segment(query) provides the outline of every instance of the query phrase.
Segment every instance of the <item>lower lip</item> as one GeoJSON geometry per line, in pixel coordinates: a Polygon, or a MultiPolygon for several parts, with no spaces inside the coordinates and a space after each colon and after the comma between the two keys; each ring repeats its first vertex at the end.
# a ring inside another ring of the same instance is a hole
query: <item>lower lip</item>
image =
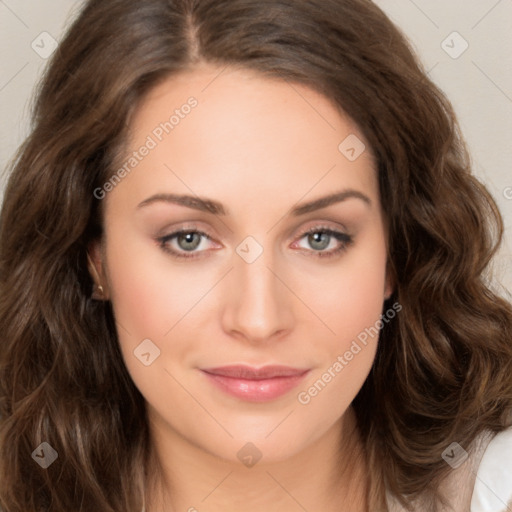
{"type": "Polygon", "coordinates": [[[292,376],[280,377],[259,380],[234,378],[203,372],[214,385],[225,392],[230,395],[246,401],[257,402],[264,402],[272,400],[284,395],[297,386],[304,378],[309,371],[304,372],[304,373],[292,376]]]}

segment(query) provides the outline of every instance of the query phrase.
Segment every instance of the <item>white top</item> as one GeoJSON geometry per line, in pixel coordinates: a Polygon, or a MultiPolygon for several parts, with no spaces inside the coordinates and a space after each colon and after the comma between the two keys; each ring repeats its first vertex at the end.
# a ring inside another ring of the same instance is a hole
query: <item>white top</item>
{"type": "Polygon", "coordinates": [[[508,507],[512,511],[512,427],[496,435],[488,445],[484,453],[477,472],[475,485],[472,496],[470,512],[506,512],[508,507]]]}

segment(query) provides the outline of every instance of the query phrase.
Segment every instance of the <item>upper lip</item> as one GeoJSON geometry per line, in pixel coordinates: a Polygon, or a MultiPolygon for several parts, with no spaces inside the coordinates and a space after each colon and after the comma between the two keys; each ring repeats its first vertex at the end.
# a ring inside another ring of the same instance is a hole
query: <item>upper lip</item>
{"type": "Polygon", "coordinates": [[[283,377],[299,376],[307,372],[309,370],[280,365],[269,365],[258,368],[246,365],[229,365],[231,366],[226,366],[202,369],[202,371],[213,375],[250,380],[259,380],[283,377]]]}

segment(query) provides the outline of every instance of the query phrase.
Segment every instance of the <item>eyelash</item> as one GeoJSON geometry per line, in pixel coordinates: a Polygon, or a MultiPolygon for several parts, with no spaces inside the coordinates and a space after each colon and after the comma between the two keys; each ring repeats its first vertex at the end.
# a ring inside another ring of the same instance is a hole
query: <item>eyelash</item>
{"type": "MultiPolygon", "coordinates": [[[[343,232],[337,231],[325,226],[320,225],[312,228],[304,232],[300,235],[299,240],[311,234],[321,233],[334,238],[341,244],[338,248],[328,251],[320,251],[301,249],[304,251],[313,252],[315,257],[326,258],[333,257],[346,250],[353,242],[353,237],[343,232]]],[[[170,248],[168,244],[170,241],[181,235],[196,234],[211,240],[211,237],[206,233],[202,231],[194,229],[181,229],[157,239],[162,250],[177,258],[192,259],[200,257],[201,252],[193,253],[180,252],[170,248]]]]}

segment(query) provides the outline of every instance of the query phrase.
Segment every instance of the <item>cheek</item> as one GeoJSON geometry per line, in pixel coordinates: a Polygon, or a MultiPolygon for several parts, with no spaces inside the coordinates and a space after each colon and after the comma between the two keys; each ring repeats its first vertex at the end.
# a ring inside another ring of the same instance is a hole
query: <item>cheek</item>
{"type": "Polygon", "coordinates": [[[172,343],[172,351],[169,355],[170,340],[186,323],[187,313],[205,290],[207,283],[196,274],[186,271],[186,267],[170,265],[166,254],[150,241],[129,233],[128,229],[116,229],[106,232],[106,259],[111,302],[115,318],[120,347],[126,366],[134,381],[141,391],[148,396],[161,388],[162,382],[169,380],[162,372],[170,356],[171,360],[181,361],[187,349],[187,343],[172,343]]]}
{"type": "Polygon", "coordinates": [[[147,338],[162,339],[187,312],[198,299],[199,294],[208,290],[204,278],[199,273],[188,270],[185,263],[171,264],[168,256],[158,248],[157,243],[128,234],[120,240],[117,231],[113,231],[107,243],[107,261],[111,299],[117,320],[136,338],[147,338]]]}
{"type": "Polygon", "coordinates": [[[313,417],[324,417],[327,422],[334,421],[341,416],[357,394],[370,372],[376,353],[380,328],[384,297],[386,256],[385,245],[377,236],[371,250],[355,251],[345,259],[337,272],[333,272],[329,279],[324,279],[322,293],[318,293],[311,299],[316,310],[322,312],[321,320],[329,327],[322,328],[323,334],[317,338],[316,354],[318,358],[315,370],[297,393],[297,402],[313,417]]]}
{"type": "Polygon", "coordinates": [[[358,245],[348,250],[337,265],[322,271],[322,275],[317,274],[309,277],[305,285],[310,292],[304,291],[305,294],[309,293],[312,307],[325,325],[325,339],[331,339],[330,347],[340,351],[351,344],[350,342],[378,321],[382,312],[386,279],[386,249],[384,237],[378,232],[370,235],[358,245]]]}
{"type": "MultiPolygon", "coordinates": [[[[329,383],[329,387],[348,396],[355,395],[367,376],[375,356],[383,311],[384,295],[386,279],[386,246],[383,231],[370,232],[343,256],[338,267],[322,278],[323,285],[312,299],[315,308],[326,327],[322,329],[324,333],[321,337],[323,353],[322,361],[319,369],[314,377],[319,378],[328,370],[330,371],[321,380],[329,383]]],[[[312,278],[310,289],[314,280],[319,281],[317,276],[312,278]]]]}

